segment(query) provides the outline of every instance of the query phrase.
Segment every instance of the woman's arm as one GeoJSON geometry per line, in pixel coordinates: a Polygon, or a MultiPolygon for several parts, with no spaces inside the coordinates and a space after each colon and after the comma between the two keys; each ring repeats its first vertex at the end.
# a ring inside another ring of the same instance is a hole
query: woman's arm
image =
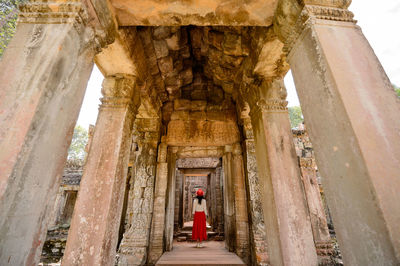
{"type": "Polygon", "coordinates": [[[206,216],[208,216],[207,209],[206,200],[204,199],[203,198],[204,202],[204,211],[206,216]]]}
{"type": "Polygon", "coordinates": [[[194,216],[195,212],[195,211],[197,203],[196,199],[193,200],[192,213],[194,216]]]}

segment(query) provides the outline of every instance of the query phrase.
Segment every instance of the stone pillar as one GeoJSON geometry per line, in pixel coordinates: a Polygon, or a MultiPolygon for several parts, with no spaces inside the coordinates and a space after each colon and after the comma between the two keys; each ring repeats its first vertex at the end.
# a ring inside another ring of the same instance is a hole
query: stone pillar
{"type": "Polygon", "coordinates": [[[216,194],[216,200],[218,203],[216,209],[217,227],[217,231],[220,235],[224,233],[224,212],[223,208],[224,204],[223,191],[223,178],[222,167],[220,166],[216,168],[215,177],[216,175],[216,188],[215,186],[216,194]]]}
{"type": "Polygon", "coordinates": [[[181,170],[178,170],[176,176],[177,180],[176,181],[175,194],[177,197],[175,201],[174,226],[176,232],[178,229],[183,227],[183,182],[184,176],[181,170]]]}
{"type": "Polygon", "coordinates": [[[267,235],[268,251],[271,265],[317,265],[317,257],[312,234],[310,220],[302,189],[300,173],[293,144],[288,113],[286,106],[286,92],[282,80],[278,80],[271,83],[264,82],[253,88],[255,94],[250,113],[254,135],[257,164],[260,184],[262,188],[262,202],[267,235]]]}
{"type": "Polygon", "coordinates": [[[156,263],[163,253],[163,239],[164,235],[165,215],[165,211],[166,203],[165,201],[167,192],[168,176],[167,149],[167,145],[165,141],[166,136],[162,136],[162,141],[158,148],[158,158],[155,187],[154,198],[153,216],[151,228],[150,238],[150,242],[148,258],[148,264],[153,265],[156,263]]]}
{"type": "Polygon", "coordinates": [[[300,158],[299,160],[302,180],[303,185],[309,211],[314,240],[317,252],[318,257],[320,264],[324,265],[323,262],[329,262],[333,251],[332,243],[328,227],[319,187],[317,179],[316,166],[314,160],[311,158],[300,158]]]}
{"type": "Polygon", "coordinates": [[[0,65],[0,188],[0,261],[15,265],[35,264],[39,262],[41,251],[46,235],[48,218],[50,214],[60,182],[69,146],[93,64],[94,49],[92,44],[94,35],[93,31],[85,26],[81,16],[85,13],[80,2],[55,1],[51,3],[37,1],[22,5],[16,33],[2,57],[0,65]],[[36,12],[39,5],[41,13],[36,12]]]}
{"type": "Polygon", "coordinates": [[[215,171],[214,171],[210,173],[210,181],[208,197],[211,199],[207,201],[210,206],[209,207],[210,210],[208,214],[210,222],[212,226],[212,230],[216,232],[218,227],[218,223],[217,220],[218,218],[216,213],[217,207],[217,205],[221,202],[218,202],[216,198],[217,196],[217,183],[215,171]]]}
{"type": "Polygon", "coordinates": [[[234,197],[236,232],[236,252],[247,264],[249,261],[248,259],[249,255],[249,231],[248,220],[247,199],[245,182],[244,165],[241,145],[237,143],[233,145],[232,156],[232,170],[234,189],[234,197]]]}
{"type": "Polygon", "coordinates": [[[322,181],[334,222],[338,240],[342,251],[344,263],[348,265],[396,265],[400,263],[400,192],[400,101],[393,90],[392,86],[372,48],[353,19],[353,14],[346,9],[351,1],[325,1],[319,0],[303,7],[297,23],[293,28],[293,34],[285,41],[289,52],[288,57],[310,136],[314,146],[317,163],[323,177],[322,181]]]}
{"type": "Polygon", "coordinates": [[[269,265],[269,259],[267,249],[265,226],[262,205],[262,196],[257,167],[255,147],[253,131],[252,131],[250,118],[246,117],[244,120],[244,135],[245,139],[243,144],[244,148],[245,170],[246,175],[248,192],[247,191],[248,199],[248,203],[251,222],[249,223],[250,227],[251,244],[250,245],[252,254],[252,261],[254,265],[269,265]]]}
{"type": "Polygon", "coordinates": [[[224,207],[224,225],[225,245],[227,249],[231,252],[235,251],[236,236],[235,219],[234,191],[234,187],[232,171],[232,146],[228,145],[225,148],[225,152],[223,156],[223,180],[224,186],[223,184],[224,207]]]}
{"type": "Polygon", "coordinates": [[[123,75],[104,78],[102,91],[103,96],[91,145],[80,186],[80,189],[72,220],[62,265],[113,265],[115,259],[118,234],[125,191],[133,124],[138,104],[137,94],[135,88],[135,77],[123,75]]]}
{"type": "MultiPolygon", "coordinates": [[[[152,216],[153,212],[154,186],[156,170],[157,152],[157,147],[159,139],[159,124],[158,119],[155,119],[153,131],[137,132],[136,144],[138,148],[135,164],[135,171],[132,190],[133,198],[128,204],[131,204],[132,214],[131,223],[129,228],[124,234],[119,249],[119,258],[118,265],[145,265],[147,258],[147,250],[149,243],[152,216]]],[[[135,129],[140,130],[145,127],[140,123],[135,123],[135,129]]],[[[145,119],[136,119],[140,121],[145,119]]],[[[154,124],[150,122],[145,124],[154,124]]]]}
{"type": "Polygon", "coordinates": [[[176,176],[176,161],[177,155],[176,157],[177,147],[172,147],[174,148],[169,149],[168,156],[168,182],[166,202],[167,206],[166,207],[165,232],[165,251],[171,251],[173,243],[174,220],[175,198],[176,176]]]}

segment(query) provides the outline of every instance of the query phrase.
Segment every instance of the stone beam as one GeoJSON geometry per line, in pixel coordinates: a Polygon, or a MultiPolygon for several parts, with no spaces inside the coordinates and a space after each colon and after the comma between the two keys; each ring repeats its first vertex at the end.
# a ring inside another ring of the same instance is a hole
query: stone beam
{"type": "Polygon", "coordinates": [[[122,0],[111,0],[111,5],[119,26],[177,26],[190,25],[205,26],[210,25],[233,26],[271,26],[277,2],[277,0],[255,0],[241,1],[219,0],[193,1],[175,1],[169,0],[165,1],[149,0],[136,1],[122,0]]]}
{"type": "Polygon", "coordinates": [[[95,56],[95,62],[101,72],[105,76],[111,76],[119,73],[123,73],[131,75],[137,75],[137,71],[136,66],[131,58],[128,50],[125,45],[128,45],[119,38],[117,38],[113,43],[102,49],[100,53],[95,56]]]}
{"type": "Polygon", "coordinates": [[[200,121],[190,120],[186,121],[178,120],[169,121],[168,128],[168,132],[167,141],[168,145],[175,146],[222,146],[235,143],[235,142],[239,141],[239,133],[236,122],[230,121],[200,121]]]}
{"type": "Polygon", "coordinates": [[[178,151],[177,152],[178,158],[196,158],[215,157],[220,158],[223,156],[224,152],[224,147],[209,146],[207,147],[191,147],[185,146],[187,147],[178,147],[178,151]]]}
{"type": "Polygon", "coordinates": [[[267,81],[271,81],[284,77],[289,69],[289,66],[286,60],[286,55],[283,50],[284,44],[273,31],[271,26],[266,32],[265,37],[259,39],[263,39],[261,49],[258,53],[253,50],[253,54],[258,54],[256,59],[252,74],[258,76],[267,81]]]}

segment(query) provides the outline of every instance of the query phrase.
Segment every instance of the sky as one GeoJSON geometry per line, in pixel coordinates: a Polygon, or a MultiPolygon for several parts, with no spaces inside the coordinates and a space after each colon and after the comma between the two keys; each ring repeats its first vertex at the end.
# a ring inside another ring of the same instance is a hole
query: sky
{"type": "MultiPolygon", "coordinates": [[[[400,87],[400,0],[384,0],[380,1],[372,0],[353,0],[349,9],[355,14],[355,18],[379,59],[392,83],[400,87]]],[[[77,124],[82,126],[88,128],[90,124],[95,124],[101,95],[101,85],[103,77],[100,71],[95,66],[91,75],[77,124]]],[[[285,78],[285,84],[288,92],[288,96],[289,106],[298,106],[300,105],[296,92],[291,72],[289,71],[285,78]]]]}

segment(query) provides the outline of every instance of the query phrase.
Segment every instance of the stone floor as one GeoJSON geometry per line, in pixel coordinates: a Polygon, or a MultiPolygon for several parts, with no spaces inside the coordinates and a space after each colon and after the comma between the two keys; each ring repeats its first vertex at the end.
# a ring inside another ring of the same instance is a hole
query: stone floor
{"type": "Polygon", "coordinates": [[[156,265],[170,266],[175,265],[208,265],[206,266],[215,265],[246,265],[242,261],[237,255],[226,250],[224,246],[224,242],[218,241],[206,241],[203,248],[196,248],[196,243],[182,242],[177,242],[175,241],[173,245],[173,251],[164,253],[156,265]]]}

